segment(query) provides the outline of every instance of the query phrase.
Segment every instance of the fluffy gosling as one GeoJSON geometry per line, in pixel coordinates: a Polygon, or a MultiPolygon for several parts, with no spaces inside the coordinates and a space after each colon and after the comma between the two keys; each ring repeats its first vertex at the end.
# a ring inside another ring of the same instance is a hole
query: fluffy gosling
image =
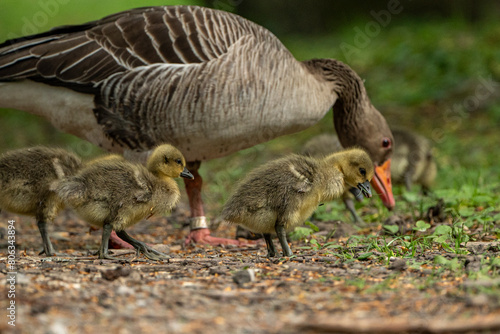
{"type": "Polygon", "coordinates": [[[155,250],[144,243],[133,238],[126,233],[125,229],[143,219],[172,210],[179,200],[180,194],[177,184],[173,178],[180,177],[193,178],[192,174],[185,168],[186,162],[181,152],[171,145],[165,144],[154,149],[147,162],[147,168],[139,164],[135,164],[119,158],[99,158],[84,168],[76,175],[60,182],[55,185],[55,190],[68,206],[74,209],[77,214],[89,223],[103,228],[102,241],[98,254],[100,259],[116,259],[108,254],[108,245],[110,234],[114,230],[119,237],[136,248],[138,254],[142,253],[148,258],[154,260],[161,260],[169,257],[155,250]]]}
{"type": "Polygon", "coordinates": [[[413,132],[401,128],[393,129],[394,140],[396,144],[393,159],[391,166],[391,173],[395,182],[404,184],[407,190],[411,190],[412,184],[420,184],[424,193],[428,192],[432,186],[437,175],[437,167],[432,152],[432,145],[428,139],[413,132]]]}
{"type": "Polygon", "coordinates": [[[36,218],[38,227],[43,241],[43,250],[39,253],[48,256],[56,255],[47,231],[47,222],[53,220],[64,206],[63,202],[50,187],[53,182],[75,174],[81,167],[82,163],[79,157],[63,149],[37,146],[35,147],[15,150],[4,153],[0,158],[0,209],[13,213],[32,216],[36,218]]]}
{"type": "Polygon", "coordinates": [[[369,182],[374,174],[373,164],[367,153],[363,149],[354,148],[326,156],[322,158],[315,158],[298,155],[293,155],[272,161],[257,168],[248,174],[239,184],[223,208],[221,218],[228,222],[241,225],[255,233],[262,233],[265,238],[269,257],[273,257],[277,254],[270,234],[276,232],[285,256],[291,256],[292,252],[287,242],[286,233],[302,223],[309,217],[321,202],[328,201],[341,196],[347,187],[356,187],[365,197],[371,197],[369,182]]]}
{"type": "MultiPolygon", "coordinates": [[[[343,149],[337,136],[329,134],[322,134],[312,138],[306,143],[302,149],[301,154],[317,158],[326,156],[332,153],[341,151],[343,149]]],[[[361,217],[357,214],[353,200],[353,197],[360,202],[364,198],[357,188],[349,188],[341,196],[345,206],[348,210],[356,223],[365,224],[361,217]]]]}

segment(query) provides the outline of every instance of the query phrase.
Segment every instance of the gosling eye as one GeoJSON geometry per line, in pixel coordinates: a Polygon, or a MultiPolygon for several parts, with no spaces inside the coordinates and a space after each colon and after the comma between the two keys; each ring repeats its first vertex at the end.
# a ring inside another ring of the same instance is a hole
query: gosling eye
{"type": "Polygon", "coordinates": [[[181,159],[177,159],[176,162],[178,165],[182,165],[182,160],[181,159]]]}
{"type": "Polygon", "coordinates": [[[363,177],[366,177],[366,170],[364,168],[360,168],[359,171],[363,177]]]}
{"type": "Polygon", "coordinates": [[[385,136],[382,140],[382,147],[385,148],[390,148],[392,145],[392,143],[390,139],[386,137],[385,136]]]}

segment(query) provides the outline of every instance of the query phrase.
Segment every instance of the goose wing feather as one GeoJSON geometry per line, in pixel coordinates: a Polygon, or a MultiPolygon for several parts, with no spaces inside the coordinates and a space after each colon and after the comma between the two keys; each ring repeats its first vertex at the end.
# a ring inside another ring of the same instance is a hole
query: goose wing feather
{"type": "Polygon", "coordinates": [[[95,90],[95,84],[101,82],[116,73],[124,72],[142,66],[161,63],[166,64],[198,64],[218,58],[226,52],[232,44],[242,36],[248,34],[265,36],[269,33],[259,26],[238,16],[221,11],[216,11],[194,6],[166,6],[133,9],[109,16],[99,20],[80,25],[59,27],[44,33],[23,38],[7,41],[0,45],[0,81],[18,80],[26,78],[83,91],[95,90]]]}

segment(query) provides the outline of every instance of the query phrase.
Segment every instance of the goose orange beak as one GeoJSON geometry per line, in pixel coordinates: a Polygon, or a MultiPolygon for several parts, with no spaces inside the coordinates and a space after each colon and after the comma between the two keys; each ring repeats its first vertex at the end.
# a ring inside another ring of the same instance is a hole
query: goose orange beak
{"type": "Polygon", "coordinates": [[[371,182],[372,186],[380,197],[384,205],[391,211],[395,206],[395,202],[392,191],[391,174],[390,169],[390,165],[391,161],[389,158],[385,163],[380,166],[375,166],[375,174],[371,182]]]}

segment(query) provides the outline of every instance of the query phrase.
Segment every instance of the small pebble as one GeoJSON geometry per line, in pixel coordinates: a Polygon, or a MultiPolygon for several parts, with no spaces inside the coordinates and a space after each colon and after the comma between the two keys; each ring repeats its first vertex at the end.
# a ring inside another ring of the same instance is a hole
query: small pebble
{"type": "Polygon", "coordinates": [[[255,270],[253,269],[245,269],[247,270],[243,270],[236,272],[233,276],[233,281],[239,285],[243,285],[243,284],[255,281],[255,270]]]}
{"type": "MultiPolygon", "coordinates": [[[[388,268],[388,269],[392,270],[401,271],[405,270],[407,265],[406,260],[399,258],[397,258],[393,261],[391,261],[391,263],[388,268]]],[[[392,258],[390,259],[392,260],[392,258]]]]}

